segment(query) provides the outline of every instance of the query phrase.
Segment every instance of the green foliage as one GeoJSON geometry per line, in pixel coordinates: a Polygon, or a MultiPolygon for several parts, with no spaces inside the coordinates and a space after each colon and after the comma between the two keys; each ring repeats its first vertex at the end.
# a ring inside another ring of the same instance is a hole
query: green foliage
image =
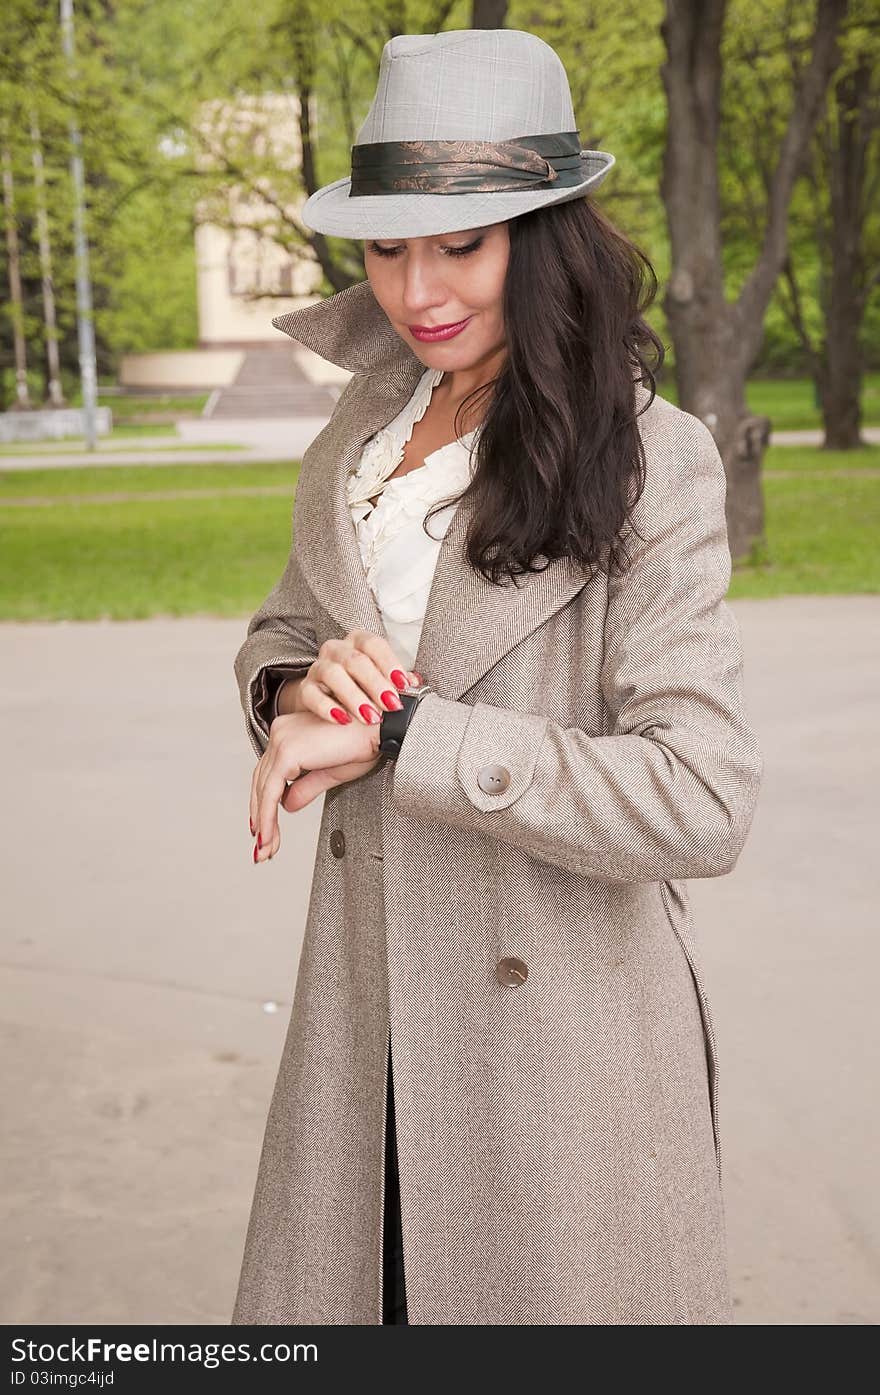
{"type": "MultiPolygon", "coordinates": [[[[57,2],[7,0],[0,12],[0,122],[13,164],[32,381],[39,397],[43,328],[30,129],[36,119],[43,149],[65,384],[76,380],[76,326],[70,178],[70,123],[75,117],[82,134],[100,376],[112,379],[122,352],[191,346],[197,342],[194,231],[197,213],[228,211],[229,188],[237,181],[270,189],[279,207],[268,232],[295,256],[313,263],[318,250],[326,257],[323,291],[364,275],[360,243],[334,238],[317,247],[293,212],[306,195],[300,168],[278,168],[270,153],[229,136],[220,150],[209,148],[199,122],[205,103],[270,93],[309,93],[316,184],[325,184],[349,172],[350,152],[373,95],[382,47],[394,33],[466,28],[472,22],[470,1],[343,0],[326,7],[309,0],[114,0],[76,0],[76,73],[71,74],[61,52],[57,2]]],[[[667,117],[662,81],[664,0],[629,8],[589,0],[511,1],[505,22],[541,35],[560,53],[570,77],[577,121],[585,144],[614,152],[618,162],[596,196],[613,219],[646,252],[660,279],[660,293],[648,316],[671,352],[661,301],[671,259],[660,187],[667,117]]],[[[727,294],[735,297],[755,264],[766,222],[768,185],[791,108],[795,72],[808,60],[816,7],[775,0],[729,0],[724,30],[720,165],[721,225],[727,294]]],[[[828,278],[818,237],[829,199],[821,165],[829,139],[836,136],[831,99],[826,121],[793,199],[788,236],[804,327],[818,344],[823,334],[822,289],[828,278]]],[[[804,350],[792,325],[789,288],[781,282],[768,314],[760,369],[783,373],[805,370],[804,350]]],[[[879,37],[873,0],[851,0],[842,43],[842,73],[868,53],[876,76],[879,37]]],[[[868,362],[880,368],[880,297],[875,290],[865,317],[863,341],[868,362]]],[[[0,383],[11,393],[11,312],[5,295],[0,316],[0,383]]],[[[866,259],[870,269],[880,264],[880,211],[876,199],[866,218],[866,259]]],[[[6,279],[6,251],[0,239],[0,275],[6,279]]]]}
{"type": "MultiPolygon", "coordinates": [[[[228,0],[220,10],[208,0],[113,0],[113,5],[79,0],[75,14],[76,59],[73,71],[62,54],[58,5],[35,0],[6,0],[0,19],[0,120],[12,161],[25,297],[25,322],[33,381],[41,377],[43,323],[31,122],[37,120],[43,156],[59,337],[66,388],[75,380],[77,358],[75,278],[70,167],[72,121],[79,128],[86,176],[87,216],[99,377],[115,376],[119,353],[129,350],[190,347],[196,343],[194,224],[200,179],[193,152],[193,116],[204,96],[234,91],[241,54],[260,27],[244,0],[228,0]]],[[[0,375],[9,395],[11,334],[0,326],[0,375]]],[[[7,275],[5,248],[0,253],[4,283],[7,275]]]]}
{"type": "Polygon", "coordinates": [[[182,349],[195,345],[198,339],[193,241],[194,229],[192,201],[185,181],[175,189],[173,185],[140,189],[122,205],[115,220],[107,223],[96,283],[102,288],[103,307],[97,319],[98,331],[114,353],[182,349]]]}

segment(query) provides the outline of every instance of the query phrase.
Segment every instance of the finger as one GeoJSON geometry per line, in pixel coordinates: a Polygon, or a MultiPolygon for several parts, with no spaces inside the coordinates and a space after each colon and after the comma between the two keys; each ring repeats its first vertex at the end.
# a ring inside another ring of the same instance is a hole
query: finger
{"type": "Polygon", "coordinates": [[[335,701],[328,705],[327,712],[334,706],[342,709],[355,720],[367,725],[379,723],[381,714],[386,708],[379,698],[381,691],[391,689],[367,655],[357,650],[351,650],[343,659],[327,659],[321,663],[320,679],[334,695],[335,701]]]}
{"type": "MultiPolygon", "coordinates": [[[[391,680],[381,664],[387,661],[374,657],[375,645],[370,645],[371,652],[359,649],[353,651],[345,668],[369,699],[365,709],[359,703],[358,716],[373,725],[385,711],[400,710],[403,705],[400,699],[397,684],[391,680]],[[378,712],[378,718],[373,719],[370,712],[378,712]]],[[[386,642],[375,636],[370,636],[370,640],[375,640],[391,654],[390,649],[386,642]]],[[[393,671],[399,675],[405,673],[393,663],[393,671]]]]}
{"type": "Polygon", "coordinates": [[[424,681],[421,675],[407,670],[404,663],[395,653],[386,637],[358,627],[342,640],[326,641],[319,652],[320,656],[343,661],[350,649],[366,652],[383,676],[397,689],[403,689],[408,683],[418,686],[424,681]]]}
{"type": "Polygon", "coordinates": [[[380,689],[372,685],[365,675],[354,674],[374,703],[381,701],[381,692],[387,688],[395,694],[408,686],[420,686],[424,681],[422,675],[406,670],[404,663],[395,653],[386,637],[357,627],[343,640],[326,642],[321,651],[321,656],[336,660],[347,667],[346,661],[351,651],[362,652],[372,659],[380,677],[377,681],[383,685],[380,689]]]}
{"type": "MultiPolygon", "coordinates": [[[[300,695],[302,706],[327,720],[343,725],[356,718],[362,722],[367,719],[357,710],[363,705],[372,705],[379,718],[378,708],[370,701],[369,694],[359,686],[347,667],[356,651],[350,636],[342,640],[325,641],[310,672],[310,682],[301,684],[300,695]]],[[[366,634],[366,631],[353,631],[352,635],[366,634]]]]}
{"type": "Polygon", "coordinates": [[[272,857],[280,846],[280,830],[278,820],[278,808],[287,788],[287,781],[300,775],[301,767],[292,765],[289,753],[281,754],[284,748],[279,746],[267,748],[267,756],[271,752],[267,765],[267,770],[259,791],[257,827],[257,840],[255,861],[262,862],[272,857]]]}
{"type": "Polygon", "coordinates": [[[375,768],[379,758],[375,755],[368,758],[345,761],[341,764],[312,771],[303,770],[300,776],[290,784],[281,802],[283,807],[290,812],[294,812],[328,789],[358,778],[375,768]]]}
{"type": "Polygon", "coordinates": [[[270,741],[254,773],[253,790],[253,810],[254,836],[260,835],[260,811],[262,798],[266,780],[273,758],[273,743],[270,735],[270,741]]]}
{"type": "MultiPolygon", "coordinates": [[[[346,725],[354,719],[353,713],[364,723],[375,725],[385,711],[399,710],[402,706],[397,685],[383,684],[381,677],[362,678],[359,684],[347,680],[344,672],[335,679],[339,695],[317,696],[312,691],[311,696],[303,690],[302,700],[304,708],[340,725],[346,725]]],[[[400,688],[421,686],[422,678],[407,674],[405,683],[400,688]]]]}
{"type": "Polygon", "coordinates": [[[259,802],[259,795],[261,768],[264,757],[261,757],[254,769],[252,776],[249,800],[249,822],[251,837],[255,837],[257,832],[257,825],[259,802]]]}
{"type": "Polygon", "coordinates": [[[300,686],[300,699],[304,707],[325,719],[344,725],[346,716],[365,724],[376,725],[384,711],[400,710],[399,689],[405,688],[416,678],[415,686],[419,686],[421,679],[406,670],[386,638],[363,629],[354,629],[345,639],[325,641],[308,676],[315,686],[306,681],[300,686]]]}
{"type": "Polygon", "coordinates": [[[251,835],[255,837],[259,829],[259,812],[265,781],[275,756],[281,723],[287,722],[287,716],[282,714],[274,719],[270,728],[268,744],[253,773],[250,806],[251,835]]]}
{"type": "Polygon", "coordinates": [[[346,725],[353,720],[351,714],[340,706],[339,700],[326,683],[310,679],[302,682],[299,693],[299,702],[302,709],[322,718],[340,725],[346,725]]]}
{"type": "MultiPolygon", "coordinates": [[[[266,781],[275,763],[281,759],[282,765],[285,758],[281,756],[279,748],[282,737],[282,730],[289,731],[289,716],[283,715],[275,718],[271,725],[268,744],[254,772],[252,794],[252,818],[254,835],[259,831],[260,808],[266,781]]],[[[263,835],[264,842],[266,834],[264,830],[263,835]]],[[[287,778],[292,778],[288,773],[287,778]]]]}
{"type": "Polygon", "coordinates": [[[299,811],[328,789],[338,784],[338,780],[330,774],[329,768],[321,770],[306,771],[295,780],[289,784],[281,800],[282,808],[291,813],[299,811]]]}
{"type": "Polygon", "coordinates": [[[411,676],[387,639],[380,635],[366,631],[359,630],[351,633],[356,648],[366,653],[382,676],[381,681],[386,688],[390,685],[393,692],[405,688],[411,680],[411,676]]]}
{"type": "MultiPolygon", "coordinates": [[[[403,667],[388,642],[383,637],[362,632],[363,636],[347,655],[338,659],[347,674],[366,695],[369,700],[367,706],[381,714],[386,711],[401,709],[399,691],[410,684],[411,676],[403,667]]],[[[369,711],[362,713],[360,700],[356,703],[346,689],[345,698],[337,687],[337,695],[344,700],[349,711],[358,713],[362,720],[369,720],[369,711]]]]}

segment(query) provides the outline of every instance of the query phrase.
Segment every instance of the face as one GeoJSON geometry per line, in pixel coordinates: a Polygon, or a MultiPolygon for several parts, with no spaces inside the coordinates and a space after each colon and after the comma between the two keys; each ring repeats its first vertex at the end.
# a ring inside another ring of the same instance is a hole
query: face
{"type": "Polygon", "coordinates": [[[473,368],[499,354],[505,343],[502,309],[502,296],[509,255],[509,236],[506,221],[493,225],[445,234],[404,239],[373,239],[364,241],[365,267],[374,295],[398,333],[425,365],[451,372],[473,368]],[[455,328],[441,337],[429,331],[451,326],[455,328]]]}

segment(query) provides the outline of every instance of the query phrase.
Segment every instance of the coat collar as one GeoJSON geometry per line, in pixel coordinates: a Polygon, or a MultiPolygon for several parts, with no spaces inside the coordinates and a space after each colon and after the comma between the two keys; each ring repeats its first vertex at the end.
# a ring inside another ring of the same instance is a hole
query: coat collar
{"type": "MultiPolygon", "coordinates": [[[[311,350],[355,375],[339,398],[333,417],[305,451],[294,504],[293,523],[297,559],[310,590],[345,634],[358,627],[388,637],[364,569],[357,534],[346,499],[346,479],[368,439],[397,415],[410,397],[426,367],[392,327],[365,280],[321,302],[276,318],[272,324],[311,350]]],[[[445,697],[456,700],[522,640],[589,585],[601,585],[601,573],[591,580],[571,558],[557,559],[541,570],[497,586],[473,571],[464,558],[464,543],[475,504],[470,497],[461,500],[441,543],[413,667],[445,697]]]]}
{"type": "Polygon", "coordinates": [[[272,325],[327,360],[353,373],[372,373],[403,364],[415,357],[394,329],[375,297],[369,280],[354,284],[323,300],[274,318],[272,325]]]}

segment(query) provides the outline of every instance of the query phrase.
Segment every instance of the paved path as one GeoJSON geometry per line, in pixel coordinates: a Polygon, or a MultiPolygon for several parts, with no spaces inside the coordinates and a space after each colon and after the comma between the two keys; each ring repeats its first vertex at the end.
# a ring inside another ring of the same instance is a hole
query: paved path
{"type": "MultiPolygon", "coordinates": [[[[139,438],[128,448],[102,440],[97,452],[91,455],[80,445],[43,453],[0,456],[0,473],[5,470],[64,468],[72,466],[127,465],[135,464],[152,465],[258,463],[298,459],[326,423],[327,417],[250,419],[188,419],[178,421],[178,438],[189,449],[174,451],[174,437],[139,438]],[[218,445],[236,445],[239,449],[216,451],[218,445]],[[148,449],[149,441],[156,445],[163,444],[161,449],[148,449]]],[[[821,444],[823,434],[818,431],[782,431],[771,434],[771,445],[821,444]]],[[[869,427],[862,432],[867,443],[880,443],[880,427],[869,427]]]]}
{"type": "MultiPolygon", "coordinates": [[[[813,429],[806,430],[783,430],[771,432],[770,445],[821,445],[824,439],[824,432],[813,429]]],[[[872,426],[862,427],[861,435],[866,444],[880,444],[880,427],[872,426]]]]}
{"type": "Polygon", "coordinates": [[[82,445],[72,443],[59,451],[14,455],[0,455],[0,470],[64,468],[72,466],[137,465],[179,465],[257,463],[299,459],[310,443],[326,424],[327,417],[301,417],[245,421],[232,419],[180,421],[178,425],[178,441],[185,449],[174,450],[174,437],[151,438],[164,443],[161,449],[142,448],[145,441],[135,438],[128,449],[119,443],[101,442],[96,453],[88,453],[82,445]],[[217,450],[218,445],[239,447],[234,450],[217,450]]]}
{"type": "MultiPolygon", "coordinates": [[[[266,1114],[289,1015],[321,805],[282,818],[282,852],[269,864],[253,866],[246,803],[254,764],[231,668],[248,618],[0,625],[2,804],[0,1044],[5,1071],[0,1321],[14,1322],[228,1322],[266,1114]]],[[[880,779],[876,716],[880,697],[880,596],[735,602],[745,647],[747,697],[766,757],[765,782],[749,843],[732,875],[689,883],[721,1053],[720,1108],[732,1273],[739,1321],[748,1324],[873,1324],[880,1320],[880,1224],[876,1180],[880,1125],[874,1099],[880,1059],[876,988],[880,966],[876,869],[880,779]]]]}

